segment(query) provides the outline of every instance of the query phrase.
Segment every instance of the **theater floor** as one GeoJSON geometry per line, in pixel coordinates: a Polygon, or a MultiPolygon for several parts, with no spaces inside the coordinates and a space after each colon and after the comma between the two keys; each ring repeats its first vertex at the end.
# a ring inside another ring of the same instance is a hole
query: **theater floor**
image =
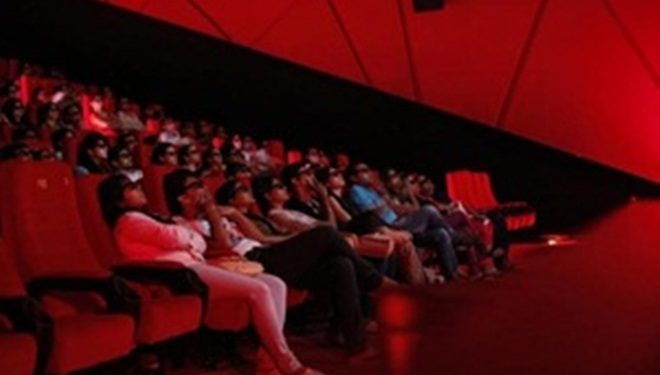
{"type": "MultiPolygon", "coordinates": [[[[517,268],[505,277],[493,281],[474,283],[465,282],[417,291],[391,294],[384,298],[382,334],[371,339],[383,351],[380,360],[354,366],[347,366],[338,352],[317,347],[307,338],[291,337],[292,346],[305,362],[331,374],[341,375],[392,374],[436,375],[505,374],[560,374],[639,375],[660,373],[660,201],[640,201],[630,203],[584,228],[569,241],[555,244],[518,245],[514,251],[517,268]]],[[[205,372],[183,371],[187,374],[200,374],[205,372]]],[[[216,373],[238,373],[231,370],[216,373]]]]}

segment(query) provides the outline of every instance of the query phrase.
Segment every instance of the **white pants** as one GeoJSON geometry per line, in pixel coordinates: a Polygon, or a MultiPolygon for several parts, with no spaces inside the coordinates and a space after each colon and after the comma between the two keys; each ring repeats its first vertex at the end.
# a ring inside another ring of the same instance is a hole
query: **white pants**
{"type": "MultiPolygon", "coordinates": [[[[263,361],[272,360],[279,371],[286,374],[297,370],[301,365],[289,348],[283,333],[286,310],[286,295],[287,291],[285,283],[275,276],[266,274],[253,277],[243,275],[200,263],[190,266],[207,286],[209,290],[209,298],[225,298],[245,300],[249,307],[254,326],[261,340],[263,349],[258,354],[259,361],[258,366],[268,366],[263,361]]],[[[206,313],[212,314],[214,312],[210,311],[206,313]]]]}

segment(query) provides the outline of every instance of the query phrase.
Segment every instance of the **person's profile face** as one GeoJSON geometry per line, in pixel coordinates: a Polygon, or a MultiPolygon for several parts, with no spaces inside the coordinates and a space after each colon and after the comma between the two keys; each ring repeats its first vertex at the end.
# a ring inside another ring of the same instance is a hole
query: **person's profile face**
{"type": "Polygon", "coordinates": [[[120,205],[124,208],[138,209],[143,207],[147,204],[147,200],[142,188],[140,184],[136,182],[132,182],[128,181],[124,184],[122,194],[122,200],[120,205]]]}
{"type": "Polygon", "coordinates": [[[361,184],[366,185],[370,184],[372,181],[371,169],[365,164],[360,164],[356,167],[355,172],[355,178],[357,182],[357,183],[361,184]]]}
{"type": "Polygon", "coordinates": [[[168,147],[165,151],[165,152],[162,159],[163,160],[163,164],[173,166],[177,166],[178,164],[177,156],[177,152],[175,147],[168,147]]]}
{"type": "Polygon", "coordinates": [[[239,188],[235,194],[231,202],[232,206],[239,208],[248,208],[254,204],[255,200],[251,193],[248,189],[244,188],[239,188]]]}

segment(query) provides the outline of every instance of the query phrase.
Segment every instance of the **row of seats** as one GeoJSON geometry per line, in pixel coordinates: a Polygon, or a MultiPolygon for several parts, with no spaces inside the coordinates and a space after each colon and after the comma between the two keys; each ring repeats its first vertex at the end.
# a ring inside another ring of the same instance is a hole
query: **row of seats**
{"type": "Polygon", "coordinates": [[[536,221],[536,214],[533,208],[526,202],[519,201],[515,202],[505,202],[501,203],[495,198],[489,174],[484,172],[465,170],[457,170],[459,171],[448,172],[445,177],[448,196],[453,201],[460,201],[469,208],[478,212],[484,212],[497,211],[504,215],[507,225],[507,229],[511,231],[515,231],[529,228],[534,226],[536,221]]]}
{"type": "Polygon", "coordinates": [[[65,374],[125,356],[137,346],[153,345],[195,331],[202,325],[215,330],[240,330],[248,325],[250,318],[246,304],[237,300],[206,300],[204,286],[194,273],[176,263],[160,262],[122,264],[115,248],[110,231],[102,220],[96,194],[97,186],[104,176],[86,176],[75,180],[68,165],[56,162],[7,162],[0,165],[0,180],[13,182],[0,186],[0,225],[4,246],[3,271],[0,275],[0,315],[3,327],[0,342],[13,343],[2,346],[0,374],[29,374],[26,369],[40,366],[49,374],[65,374]],[[36,343],[36,328],[31,332],[12,331],[12,326],[21,327],[20,321],[29,318],[11,309],[12,304],[29,304],[28,296],[37,299],[52,330],[36,343]],[[21,355],[9,355],[15,350],[21,355]],[[214,314],[202,314],[211,310],[214,314]]]}

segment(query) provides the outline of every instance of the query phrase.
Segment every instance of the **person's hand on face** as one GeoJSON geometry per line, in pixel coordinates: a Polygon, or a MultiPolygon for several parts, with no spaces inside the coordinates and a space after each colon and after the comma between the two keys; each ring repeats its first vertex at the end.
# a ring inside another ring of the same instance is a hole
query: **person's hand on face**
{"type": "Polygon", "coordinates": [[[235,207],[231,206],[217,206],[218,213],[222,216],[224,216],[231,219],[232,218],[237,217],[235,216],[240,215],[240,213],[235,207]]]}
{"type": "Polygon", "coordinates": [[[208,211],[208,210],[215,209],[215,204],[213,200],[213,198],[208,188],[204,187],[198,196],[198,202],[197,202],[200,207],[208,211]]]}
{"type": "Polygon", "coordinates": [[[312,180],[311,186],[315,192],[321,196],[321,197],[325,197],[329,194],[328,193],[326,186],[322,184],[314,177],[312,177],[311,182],[312,180]]]}

